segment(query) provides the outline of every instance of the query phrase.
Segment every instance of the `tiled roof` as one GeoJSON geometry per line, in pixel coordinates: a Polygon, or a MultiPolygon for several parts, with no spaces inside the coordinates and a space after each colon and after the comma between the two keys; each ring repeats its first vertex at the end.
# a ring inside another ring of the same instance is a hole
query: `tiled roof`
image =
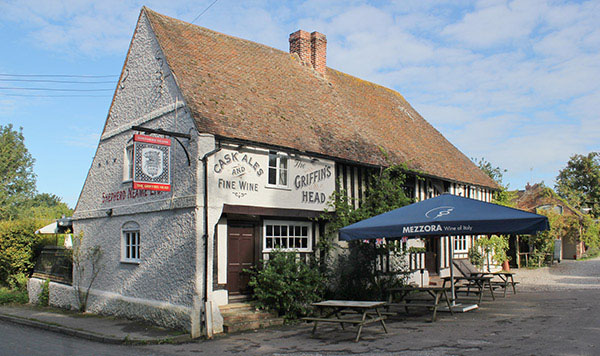
{"type": "Polygon", "coordinates": [[[298,56],[250,41],[229,36],[162,15],[144,8],[168,63],[175,75],[179,87],[200,131],[220,136],[276,145],[371,165],[387,165],[383,150],[394,163],[406,163],[409,168],[434,176],[487,187],[498,188],[495,183],[416,112],[400,94],[392,90],[329,68],[324,77],[310,67],[301,64],[298,56]]]}
{"type": "Polygon", "coordinates": [[[582,216],[581,212],[574,208],[556,194],[552,189],[545,186],[541,182],[532,186],[528,185],[524,191],[517,191],[516,196],[513,202],[516,208],[532,212],[536,212],[536,208],[537,208],[543,205],[558,205],[562,207],[565,214],[570,215],[575,215],[582,216]]]}

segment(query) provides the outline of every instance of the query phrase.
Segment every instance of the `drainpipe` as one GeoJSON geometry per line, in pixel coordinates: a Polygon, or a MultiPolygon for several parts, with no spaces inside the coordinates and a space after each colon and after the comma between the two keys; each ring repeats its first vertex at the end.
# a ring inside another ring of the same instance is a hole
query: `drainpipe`
{"type": "MultiPolygon", "coordinates": [[[[220,146],[205,154],[201,159],[203,163],[204,173],[204,236],[203,236],[205,244],[204,249],[205,256],[204,277],[204,287],[203,300],[205,308],[205,321],[208,317],[208,310],[206,310],[206,306],[208,301],[208,268],[209,264],[208,257],[208,247],[209,231],[208,214],[209,216],[208,207],[208,201],[209,203],[208,194],[208,157],[212,156],[221,150],[220,146]]],[[[208,335],[208,328],[207,331],[207,337],[208,335]]]]}

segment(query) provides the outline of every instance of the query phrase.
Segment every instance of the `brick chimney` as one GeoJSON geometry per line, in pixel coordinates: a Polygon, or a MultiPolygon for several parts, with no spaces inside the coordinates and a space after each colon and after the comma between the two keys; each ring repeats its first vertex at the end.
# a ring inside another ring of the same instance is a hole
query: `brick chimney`
{"type": "Polygon", "coordinates": [[[315,70],[325,76],[326,68],[326,49],[327,41],[325,35],[315,31],[311,33],[311,46],[312,52],[311,61],[312,65],[315,70]]]}
{"type": "Polygon", "coordinates": [[[318,32],[309,33],[303,30],[299,30],[289,35],[290,53],[297,53],[302,63],[310,66],[323,75],[325,75],[326,69],[326,45],[327,43],[326,36],[318,32]]]}

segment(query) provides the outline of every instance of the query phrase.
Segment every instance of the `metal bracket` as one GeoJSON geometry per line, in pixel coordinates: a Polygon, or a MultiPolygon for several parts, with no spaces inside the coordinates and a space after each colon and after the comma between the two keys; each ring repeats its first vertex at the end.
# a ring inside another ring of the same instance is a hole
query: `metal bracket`
{"type": "Polygon", "coordinates": [[[179,143],[185,154],[188,162],[188,166],[191,166],[190,156],[187,150],[182,143],[178,138],[184,138],[190,140],[192,135],[188,134],[168,131],[161,129],[155,129],[147,128],[139,126],[132,126],[132,130],[139,131],[148,134],[158,134],[172,137],[179,143]]]}

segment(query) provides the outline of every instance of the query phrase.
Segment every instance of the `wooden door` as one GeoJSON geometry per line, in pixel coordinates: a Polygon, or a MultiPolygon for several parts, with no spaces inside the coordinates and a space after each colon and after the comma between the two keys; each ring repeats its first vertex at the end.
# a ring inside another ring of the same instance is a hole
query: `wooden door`
{"type": "Polygon", "coordinates": [[[228,226],[228,255],[227,288],[230,295],[247,294],[248,290],[249,274],[242,271],[250,268],[255,265],[255,239],[253,226],[228,226]]]}

